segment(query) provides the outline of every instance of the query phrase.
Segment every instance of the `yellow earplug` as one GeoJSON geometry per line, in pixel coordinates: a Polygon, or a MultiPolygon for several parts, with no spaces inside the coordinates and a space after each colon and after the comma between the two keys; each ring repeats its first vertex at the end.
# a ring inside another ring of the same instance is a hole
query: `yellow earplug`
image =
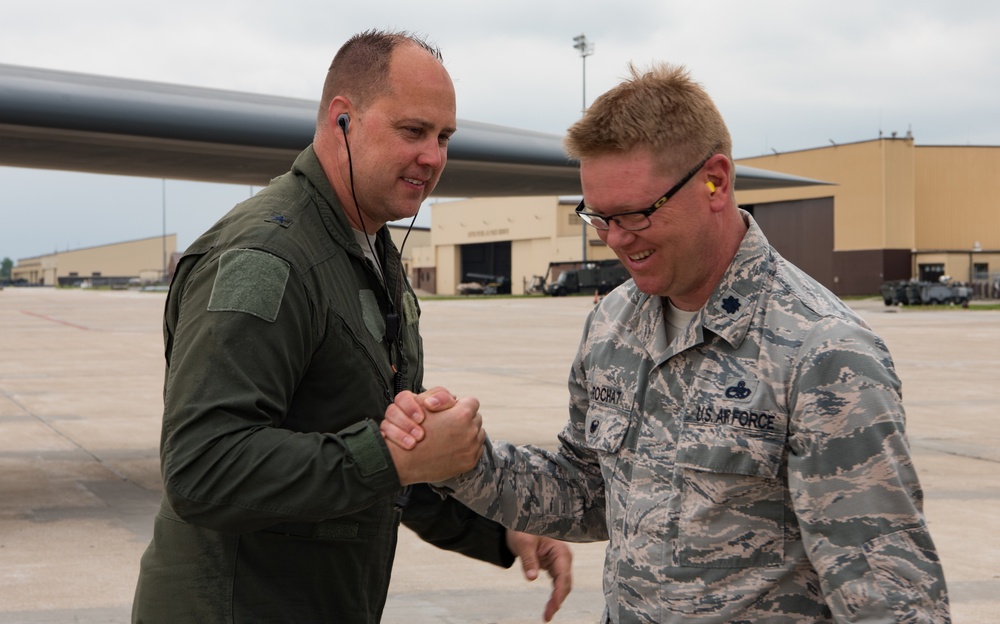
{"type": "Polygon", "coordinates": [[[711,193],[715,193],[716,188],[713,182],[709,181],[705,183],[711,193]]]}

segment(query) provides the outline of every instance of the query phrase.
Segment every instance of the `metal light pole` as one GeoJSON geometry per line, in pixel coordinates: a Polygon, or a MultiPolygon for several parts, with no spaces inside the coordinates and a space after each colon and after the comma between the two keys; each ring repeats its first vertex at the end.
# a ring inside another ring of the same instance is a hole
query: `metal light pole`
{"type": "Polygon", "coordinates": [[[162,213],[162,266],[160,283],[167,283],[167,251],[166,218],[166,181],[165,177],[162,181],[162,205],[161,209],[162,213]]]}
{"type": "MultiPolygon", "coordinates": [[[[588,42],[585,35],[582,34],[573,38],[574,43],[573,47],[579,51],[582,59],[582,102],[581,115],[585,112],[587,107],[586,92],[586,57],[594,53],[594,44],[588,42]]],[[[582,260],[585,265],[587,261],[587,224],[581,220],[582,232],[582,260]]]]}

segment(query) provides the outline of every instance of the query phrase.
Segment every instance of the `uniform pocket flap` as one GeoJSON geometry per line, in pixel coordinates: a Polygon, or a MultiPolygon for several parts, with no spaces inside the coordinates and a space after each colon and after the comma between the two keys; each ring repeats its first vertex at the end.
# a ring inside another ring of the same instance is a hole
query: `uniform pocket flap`
{"type": "Polygon", "coordinates": [[[686,468],[719,473],[744,475],[772,479],[777,479],[781,467],[784,448],[783,439],[744,432],[727,427],[696,425],[685,422],[685,427],[680,439],[677,457],[677,465],[686,468]]]}
{"type": "Polygon", "coordinates": [[[592,403],[587,412],[585,427],[585,443],[588,448],[606,453],[617,453],[621,447],[624,439],[629,430],[630,414],[601,404],[592,403]]]}

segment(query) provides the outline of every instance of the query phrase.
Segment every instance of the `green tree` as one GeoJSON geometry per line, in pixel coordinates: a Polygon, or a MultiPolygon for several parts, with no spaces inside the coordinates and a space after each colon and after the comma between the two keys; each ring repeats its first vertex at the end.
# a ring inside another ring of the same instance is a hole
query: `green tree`
{"type": "Polygon", "coordinates": [[[0,280],[10,280],[13,265],[13,261],[8,257],[4,257],[2,261],[0,261],[0,280]]]}

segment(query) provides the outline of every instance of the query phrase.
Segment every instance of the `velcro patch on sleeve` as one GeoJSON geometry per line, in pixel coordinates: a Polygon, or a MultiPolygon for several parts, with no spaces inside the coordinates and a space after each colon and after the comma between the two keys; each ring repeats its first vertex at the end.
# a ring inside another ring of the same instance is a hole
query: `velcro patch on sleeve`
{"type": "Polygon", "coordinates": [[[274,322],[278,314],[290,271],[290,266],[285,260],[266,252],[254,249],[235,249],[224,252],[220,257],[219,266],[208,307],[209,312],[227,311],[248,313],[268,322],[274,322]]]}
{"type": "Polygon", "coordinates": [[[386,469],[388,465],[378,440],[380,436],[378,428],[371,419],[353,424],[339,433],[354,459],[362,476],[369,476],[386,469]]]}

